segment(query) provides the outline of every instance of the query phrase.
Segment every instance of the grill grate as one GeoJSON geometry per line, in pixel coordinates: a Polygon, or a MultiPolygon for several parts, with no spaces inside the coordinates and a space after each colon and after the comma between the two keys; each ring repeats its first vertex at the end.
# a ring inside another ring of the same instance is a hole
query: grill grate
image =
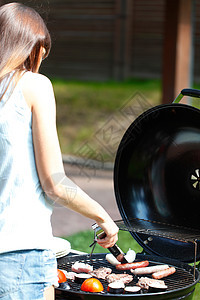
{"type": "MultiPolygon", "coordinates": [[[[95,270],[101,267],[108,267],[112,269],[112,272],[117,274],[122,272],[119,271],[113,266],[105,260],[105,254],[93,254],[92,258],[89,257],[89,255],[76,256],[66,257],[59,259],[58,264],[58,268],[63,269],[67,271],[71,271],[72,264],[76,261],[83,262],[92,265],[95,270]]],[[[163,279],[168,287],[164,293],[170,292],[179,289],[184,288],[187,286],[194,284],[193,267],[187,266],[189,270],[179,266],[175,266],[177,272],[172,275],[163,279]]],[[[77,293],[89,294],[79,290],[81,285],[76,283],[71,280],[67,280],[72,289],[70,290],[76,294],[77,293]]],[[[148,259],[151,266],[159,264],[163,264],[164,262],[149,260],[146,256],[139,259],[140,260],[144,259],[148,259]]],[[[107,289],[108,283],[104,280],[100,279],[104,287],[104,291],[105,291],[104,295],[107,294],[107,289]]],[[[135,275],[132,282],[127,285],[135,285],[137,282],[139,277],[135,275]]],[[[145,293],[151,294],[143,290],[142,293],[147,294],[145,293]]],[[[126,271],[127,274],[133,274],[129,271],[126,271]]],[[[142,275],[146,277],[150,277],[152,276],[146,275],[142,275]]],[[[168,265],[173,266],[169,264],[167,260],[168,265]]]]}
{"type": "Polygon", "coordinates": [[[120,230],[128,231],[133,232],[150,235],[162,237],[179,241],[184,242],[195,242],[196,240],[200,240],[200,231],[196,229],[193,229],[181,226],[173,225],[160,222],[153,221],[135,218],[131,218],[126,225],[123,220],[121,220],[115,221],[120,230]]]}

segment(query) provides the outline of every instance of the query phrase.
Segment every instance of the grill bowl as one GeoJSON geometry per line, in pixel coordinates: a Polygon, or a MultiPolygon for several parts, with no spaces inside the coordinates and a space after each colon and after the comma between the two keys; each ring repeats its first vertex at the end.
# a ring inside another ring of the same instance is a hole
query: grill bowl
{"type": "MultiPolygon", "coordinates": [[[[199,281],[199,272],[189,265],[185,263],[180,262],[176,260],[162,258],[149,255],[138,254],[136,258],[138,260],[149,260],[150,265],[159,264],[167,264],[176,268],[176,273],[163,279],[168,287],[166,291],[157,293],[128,294],[124,294],[114,295],[107,293],[107,282],[100,279],[104,287],[105,293],[94,293],[82,292],[80,289],[80,285],[68,280],[68,283],[72,286],[71,290],[65,290],[60,288],[56,288],[56,299],[69,299],[73,300],[88,299],[92,299],[96,300],[101,299],[108,296],[109,300],[117,298],[119,299],[123,298],[130,299],[146,299],[150,300],[159,299],[192,299],[192,298],[196,283],[199,281]]],[[[94,269],[96,269],[103,266],[112,268],[113,273],[121,273],[116,268],[108,263],[105,258],[105,254],[93,254],[91,260],[89,255],[84,255],[68,256],[58,259],[58,268],[66,270],[71,272],[71,265],[77,261],[87,263],[93,265],[94,269]]],[[[135,277],[132,283],[136,283],[139,277],[135,277]]],[[[128,270],[126,274],[131,274],[128,270]]]]}

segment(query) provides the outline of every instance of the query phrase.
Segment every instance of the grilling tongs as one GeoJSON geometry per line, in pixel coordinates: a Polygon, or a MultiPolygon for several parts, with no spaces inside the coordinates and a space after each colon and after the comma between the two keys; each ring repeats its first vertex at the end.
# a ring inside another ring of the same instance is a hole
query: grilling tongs
{"type": "MultiPolygon", "coordinates": [[[[102,229],[102,228],[95,223],[92,226],[93,231],[94,229],[94,240],[92,244],[89,246],[91,247],[93,246],[90,256],[91,256],[94,250],[95,246],[97,242],[97,239],[100,239],[105,238],[106,234],[102,229]]],[[[113,246],[108,248],[108,249],[118,261],[122,263],[126,263],[128,262],[125,257],[125,255],[121,249],[116,244],[113,246]]]]}

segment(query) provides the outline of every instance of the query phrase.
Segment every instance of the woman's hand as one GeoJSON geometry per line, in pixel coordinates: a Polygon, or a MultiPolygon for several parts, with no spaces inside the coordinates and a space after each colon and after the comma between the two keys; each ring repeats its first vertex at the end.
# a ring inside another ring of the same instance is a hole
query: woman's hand
{"type": "Polygon", "coordinates": [[[105,232],[106,236],[105,238],[97,240],[98,244],[104,248],[108,248],[111,247],[117,242],[118,238],[118,233],[119,229],[117,225],[114,223],[112,219],[108,219],[107,221],[101,223],[99,222],[97,223],[102,229],[105,232]]]}

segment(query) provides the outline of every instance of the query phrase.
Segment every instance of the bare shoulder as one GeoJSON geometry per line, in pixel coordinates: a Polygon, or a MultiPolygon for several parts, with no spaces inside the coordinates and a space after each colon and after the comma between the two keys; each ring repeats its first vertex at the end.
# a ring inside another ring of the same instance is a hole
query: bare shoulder
{"type": "Polygon", "coordinates": [[[38,73],[26,72],[21,79],[20,82],[24,90],[28,90],[33,92],[35,93],[39,92],[38,89],[41,88],[43,89],[48,88],[52,86],[51,81],[47,77],[43,75],[38,73]]]}
{"type": "Polygon", "coordinates": [[[47,101],[51,101],[49,100],[55,97],[54,96],[52,84],[48,77],[45,76],[41,74],[29,72],[26,72],[20,80],[20,83],[22,91],[26,101],[30,108],[31,107],[38,103],[42,100],[43,104],[47,101]]]}

